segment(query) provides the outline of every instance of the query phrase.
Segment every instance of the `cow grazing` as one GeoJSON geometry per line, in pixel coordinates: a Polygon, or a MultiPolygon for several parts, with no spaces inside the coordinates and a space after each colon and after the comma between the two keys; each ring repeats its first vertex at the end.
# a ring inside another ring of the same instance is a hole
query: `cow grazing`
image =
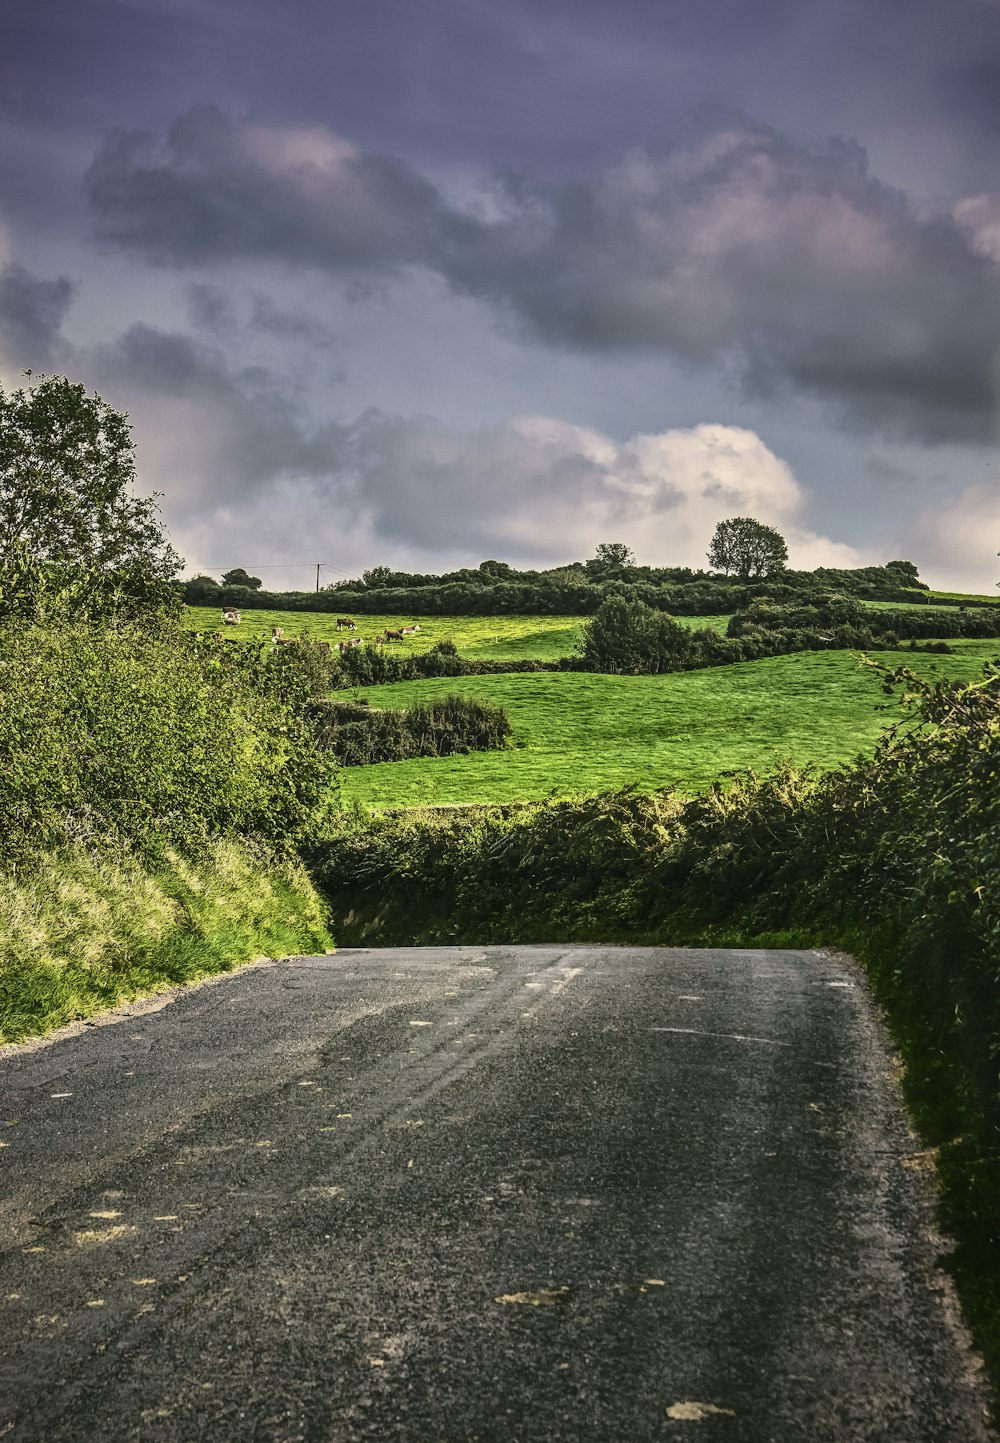
{"type": "Polygon", "coordinates": [[[222,608],[222,616],[223,624],[228,625],[241,624],[241,617],[239,611],[234,608],[228,607],[222,608]]]}
{"type": "Polygon", "coordinates": [[[350,618],[338,618],[336,622],[336,629],[340,630],[344,629],[357,630],[357,624],[355,620],[350,618]]]}
{"type": "Polygon", "coordinates": [[[402,641],[404,633],[400,630],[392,630],[386,629],[384,636],[384,640],[387,642],[396,641],[402,641]]]}
{"type": "Polygon", "coordinates": [[[342,654],[353,649],[360,647],[363,638],[358,637],[340,641],[337,644],[339,652],[342,654]]]}

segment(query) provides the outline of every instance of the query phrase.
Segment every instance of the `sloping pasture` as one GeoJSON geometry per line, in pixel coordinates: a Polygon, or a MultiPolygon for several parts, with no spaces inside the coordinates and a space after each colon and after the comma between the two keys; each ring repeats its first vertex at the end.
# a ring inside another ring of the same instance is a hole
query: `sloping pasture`
{"type": "MultiPolygon", "coordinates": [[[[632,784],[647,792],[666,785],[694,795],[727,771],[752,768],[765,772],[784,758],[829,769],[873,748],[879,734],[898,714],[882,694],[878,676],[851,652],[826,651],[801,653],[706,670],[646,677],[551,673],[431,679],[365,689],[372,706],[399,707],[456,690],[505,708],[515,735],[513,750],[446,758],[387,763],[339,773],[341,800],[374,807],[534,800],[585,793],[632,784]]],[[[938,657],[906,651],[878,653],[880,663],[909,666],[926,676],[976,677],[985,661],[1000,652],[997,640],[956,642],[954,655],[938,657]]]]}
{"type": "MultiPolygon", "coordinates": [[[[350,635],[370,639],[386,630],[419,623],[419,632],[392,646],[406,652],[423,652],[440,640],[452,640],[462,655],[473,658],[552,660],[574,654],[587,618],[561,616],[441,616],[357,615],[357,632],[336,631],[336,614],[246,609],[239,627],[225,627],[226,634],[241,640],[270,640],[272,627],[281,627],[287,637],[332,642],[350,635]]],[[[222,628],[220,608],[191,606],[185,614],[186,624],[195,630],[212,630],[222,628]]],[[[724,632],[728,617],[722,616],[678,618],[686,627],[714,626],[724,632]]]]}

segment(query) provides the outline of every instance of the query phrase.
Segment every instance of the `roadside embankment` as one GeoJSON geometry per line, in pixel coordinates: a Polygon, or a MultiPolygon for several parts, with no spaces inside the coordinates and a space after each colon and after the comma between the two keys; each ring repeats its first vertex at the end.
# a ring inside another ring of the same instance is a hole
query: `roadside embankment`
{"type": "Polygon", "coordinates": [[[102,856],[82,847],[67,847],[24,866],[0,884],[0,1043],[17,1042],[138,997],[233,968],[259,957],[325,951],[333,944],[324,924],[324,908],[300,864],[238,839],[216,839],[193,857],[168,848],[156,862],[123,852],[102,856]]]}

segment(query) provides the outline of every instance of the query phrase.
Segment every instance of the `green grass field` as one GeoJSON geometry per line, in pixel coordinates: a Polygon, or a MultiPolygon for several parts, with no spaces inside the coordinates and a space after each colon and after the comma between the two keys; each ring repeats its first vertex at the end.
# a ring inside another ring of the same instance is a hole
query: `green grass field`
{"type": "MultiPolygon", "coordinates": [[[[575,653],[587,618],[567,616],[439,616],[357,615],[358,633],[336,632],[336,613],[243,610],[240,627],[225,627],[226,634],[241,640],[269,640],[273,626],[283,627],[286,637],[333,642],[347,635],[373,637],[388,628],[397,629],[403,624],[419,623],[421,631],[392,647],[407,652],[422,652],[441,640],[452,639],[463,656],[475,658],[554,660],[575,653]]],[[[184,622],[194,630],[221,629],[220,610],[207,607],[189,607],[184,622]]],[[[723,616],[678,618],[686,627],[713,626],[724,632],[729,617],[723,616]]]]}
{"type": "MultiPolygon", "coordinates": [[[[365,694],[375,706],[401,706],[458,691],[503,706],[511,717],[515,747],[510,750],[343,769],[337,776],[343,802],[375,807],[515,801],[593,792],[632,783],[645,791],[668,785],[692,795],[726,772],[751,767],[764,772],[785,758],[829,769],[873,748],[880,731],[898,717],[898,710],[881,692],[877,676],[849,652],[807,652],[749,663],[656,677],[545,673],[415,681],[365,689],[365,694]]],[[[955,642],[955,655],[938,657],[910,652],[879,653],[878,660],[911,666],[925,676],[977,677],[984,661],[1000,653],[1000,641],[955,642]]]]}

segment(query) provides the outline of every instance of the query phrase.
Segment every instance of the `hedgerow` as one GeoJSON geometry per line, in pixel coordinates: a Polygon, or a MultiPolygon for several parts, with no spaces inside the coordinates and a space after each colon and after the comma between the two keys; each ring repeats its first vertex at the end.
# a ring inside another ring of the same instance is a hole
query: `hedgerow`
{"type": "Polygon", "coordinates": [[[319,749],[333,754],[342,765],[353,766],[423,757],[440,757],[505,747],[512,730],[505,711],[496,706],[460,695],[449,695],[434,701],[400,709],[371,708],[366,700],[344,701],[333,698],[314,699],[305,710],[319,749]]]}
{"type": "Polygon", "coordinates": [[[316,753],[302,707],[319,681],[309,674],[316,664],[309,647],[282,648],[270,656],[263,647],[234,646],[186,632],[168,617],[148,617],[143,623],[118,620],[17,625],[9,620],[0,637],[0,810],[0,865],[10,866],[67,842],[93,839],[106,848],[113,840],[145,854],[168,845],[192,846],[209,836],[253,834],[286,845],[301,833],[321,801],[329,767],[316,753]]]}

